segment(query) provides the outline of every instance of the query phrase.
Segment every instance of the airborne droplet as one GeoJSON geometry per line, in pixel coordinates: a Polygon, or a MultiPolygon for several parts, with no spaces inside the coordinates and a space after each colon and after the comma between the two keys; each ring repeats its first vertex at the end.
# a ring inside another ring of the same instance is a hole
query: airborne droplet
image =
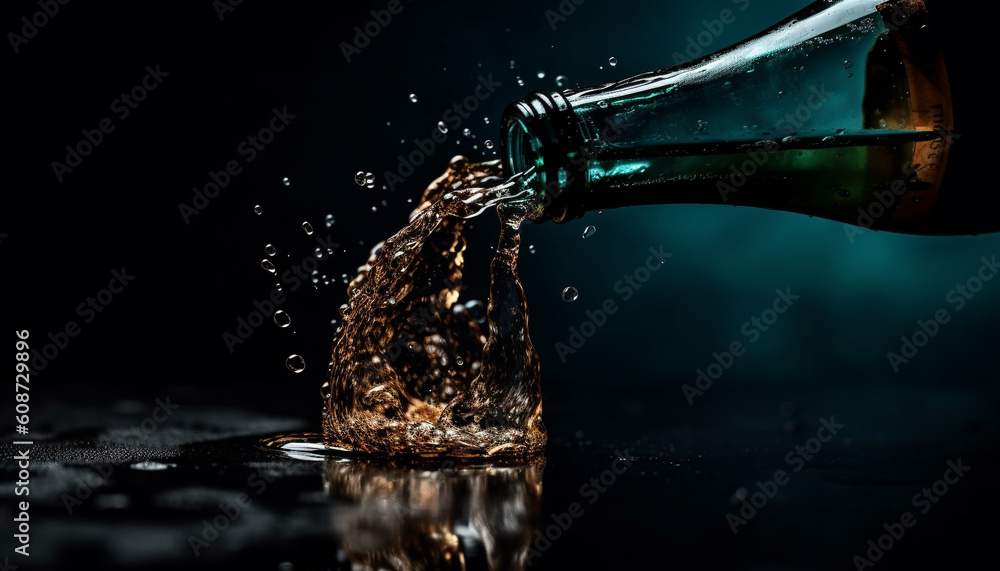
{"type": "Polygon", "coordinates": [[[260,205],[256,205],[255,204],[254,209],[255,214],[260,215],[262,214],[262,208],[260,205]]]}
{"type": "Polygon", "coordinates": [[[299,373],[303,372],[306,366],[305,361],[303,357],[297,354],[292,354],[286,359],[285,363],[287,368],[294,373],[299,373]]]}
{"type": "Polygon", "coordinates": [[[416,94],[415,93],[411,93],[409,96],[409,98],[412,103],[416,103],[418,102],[418,98],[416,94]]]}
{"type": "Polygon", "coordinates": [[[359,171],[354,175],[354,180],[357,185],[362,187],[366,185],[367,180],[367,176],[365,171],[359,171]]]}
{"type": "Polygon", "coordinates": [[[283,181],[283,185],[286,187],[290,186],[290,180],[288,177],[284,177],[282,183],[283,181]]]}
{"type": "Polygon", "coordinates": [[[567,302],[571,302],[576,301],[579,297],[579,291],[574,287],[570,286],[565,288],[562,292],[562,296],[563,300],[567,302]]]}
{"type": "Polygon", "coordinates": [[[335,223],[335,218],[332,214],[328,214],[325,219],[325,224],[328,229],[332,227],[335,223]]]}
{"type": "Polygon", "coordinates": [[[276,272],[276,268],[272,262],[268,259],[263,259],[261,262],[261,267],[274,275],[276,272]]]}
{"type": "Polygon", "coordinates": [[[265,247],[265,251],[268,256],[272,257],[276,255],[276,248],[271,244],[267,244],[265,247]]]}
{"type": "Polygon", "coordinates": [[[282,310],[277,310],[273,316],[273,320],[275,324],[282,328],[285,328],[289,326],[291,322],[291,318],[289,314],[282,310]]]}
{"type": "Polygon", "coordinates": [[[613,67],[617,66],[618,62],[616,58],[615,57],[611,57],[610,59],[609,57],[609,65],[613,67]]]}
{"type": "Polygon", "coordinates": [[[596,227],[592,225],[586,227],[582,235],[583,238],[586,239],[592,237],[597,231],[596,227]]]}
{"type": "Polygon", "coordinates": [[[569,78],[564,75],[560,75],[555,78],[555,82],[558,87],[562,88],[568,86],[569,82],[569,78]]]}
{"type": "Polygon", "coordinates": [[[302,224],[302,228],[304,232],[308,235],[312,235],[314,231],[314,230],[312,226],[308,221],[304,221],[302,224]]]}

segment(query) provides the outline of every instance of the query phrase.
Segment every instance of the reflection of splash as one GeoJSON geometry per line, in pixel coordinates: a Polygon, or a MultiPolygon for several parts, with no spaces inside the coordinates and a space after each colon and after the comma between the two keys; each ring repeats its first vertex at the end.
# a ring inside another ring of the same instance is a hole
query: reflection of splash
{"type": "Polygon", "coordinates": [[[333,525],[342,550],[355,569],[421,570],[426,569],[488,569],[492,570],[525,569],[535,522],[540,511],[543,463],[540,459],[527,464],[455,465],[448,461],[443,465],[417,464],[401,465],[360,460],[350,461],[327,459],[324,472],[324,483],[327,494],[343,503],[333,507],[333,525]]]}
{"type": "Polygon", "coordinates": [[[378,246],[348,288],[348,303],[342,307],[343,323],[334,340],[329,383],[324,386],[324,437],[329,448],[390,455],[453,456],[523,456],[542,452],[547,438],[541,419],[541,392],[538,357],[528,334],[527,305],[516,267],[520,241],[519,226],[527,215],[525,203],[529,196],[515,181],[501,185],[499,162],[473,164],[461,156],[452,160],[447,172],[429,186],[418,209],[411,216],[410,224],[378,246]],[[496,205],[502,222],[499,244],[492,263],[490,304],[484,316],[479,302],[459,303],[465,247],[464,221],[496,205]]]}

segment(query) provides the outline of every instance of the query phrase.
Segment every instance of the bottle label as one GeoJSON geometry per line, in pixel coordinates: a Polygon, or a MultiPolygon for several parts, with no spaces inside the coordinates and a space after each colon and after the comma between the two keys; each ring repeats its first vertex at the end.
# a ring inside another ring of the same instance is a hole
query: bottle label
{"type": "Polygon", "coordinates": [[[935,132],[940,135],[937,139],[915,142],[912,162],[906,174],[910,176],[907,191],[891,216],[888,225],[902,227],[919,222],[928,216],[941,187],[951,145],[957,137],[953,135],[954,125],[951,90],[945,63],[929,20],[926,6],[919,0],[901,0],[880,5],[879,9],[887,28],[891,30],[899,48],[907,74],[914,127],[916,131],[935,132]]]}

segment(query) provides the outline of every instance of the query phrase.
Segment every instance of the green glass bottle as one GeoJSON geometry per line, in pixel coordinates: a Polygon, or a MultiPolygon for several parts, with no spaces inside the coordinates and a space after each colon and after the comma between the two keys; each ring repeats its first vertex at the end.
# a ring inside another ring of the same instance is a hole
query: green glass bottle
{"type": "Polygon", "coordinates": [[[539,199],[532,220],[565,222],[593,210],[645,204],[683,203],[741,205],[801,213],[880,230],[918,234],[976,234],[1000,230],[1000,217],[989,215],[977,199],[978,185],[964,183],[953,174],[952,156],[963,151],[960,131],[956,131],[952,83],[945,65],[946,8],[944,3],[916,0],[820,0],[768,30],[726,50],[682,66],[650,72],[610,84],[558,92],[537,92],[507,108],[501,126],[501,151],[505,173],[523,173],[539,199]]]}

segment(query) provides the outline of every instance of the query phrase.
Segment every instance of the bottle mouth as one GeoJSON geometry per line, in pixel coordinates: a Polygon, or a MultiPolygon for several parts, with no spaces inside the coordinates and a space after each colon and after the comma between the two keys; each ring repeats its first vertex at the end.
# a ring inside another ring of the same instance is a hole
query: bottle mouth
{"type": "Polygon", "coordinates": [[[501,151],[504,176],[508,178],[534,169],[531,185],[538,191],[541,199],[541,213],[530,217],[535,221],[553,220],[563,222],[577,216],[569,212],[569,199],[574,188],[584,186],[583,176],[567,176],[566,165],[568,158],[583,147],[583,142],[572,107],[563,95],[557,92],[534,92],[522,101],[510,104],[505,111],[501,124],[501,151]]]}

